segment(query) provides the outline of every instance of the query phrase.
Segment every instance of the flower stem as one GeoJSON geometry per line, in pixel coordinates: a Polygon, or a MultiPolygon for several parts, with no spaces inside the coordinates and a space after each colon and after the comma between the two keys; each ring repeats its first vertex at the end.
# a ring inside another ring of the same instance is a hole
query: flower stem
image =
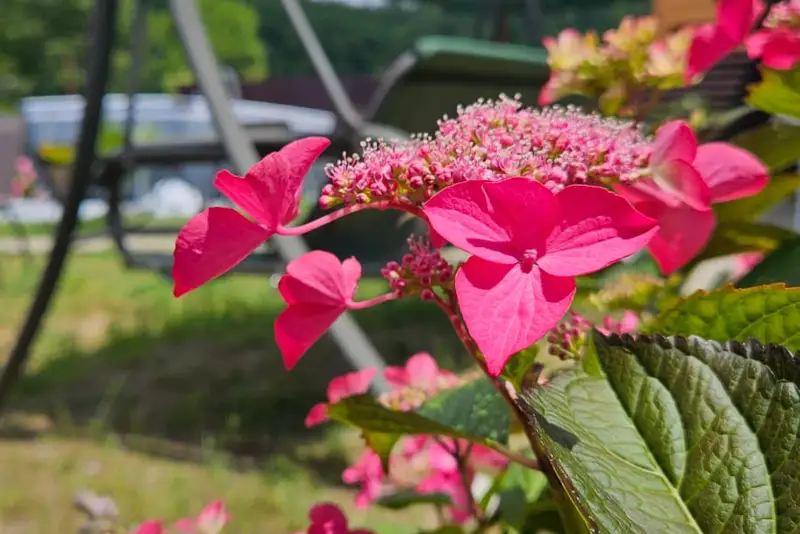
{"type": "Polygon", "coordinates": [[[386,200],[371,203],[359,204],[342,208],[302,225],[289,227],[280,225],[277,229],[276,233],[280,235],[291,236],[296,236],[303,235],[353,213],[370,209],[384,210],[391,209],[399,210],[424,219],[424,215],[422,209],[412,204],[386,200]]]}
{"type": "Polygon", "coordinates": [[[469,478],[469,472],[467,463],[472,449],[473,443],[467,443],[465,449],[462,450],[457,440],[455,443],[455,450],[453,456],[456,462],[462,484],[466,495],[470,513],[480,526],[484,524],[486,519],[480,506],[475,499],[472,490],[472,485],[469,478]]]}
{"type": "Polygon", "coordinates": [[[360,310],[372,307],[386,302],[397,298],[397,295],[394,293],[389,293],[370,299],[363,301],[349,301],[347,307],[351,310],[360,310]]]}

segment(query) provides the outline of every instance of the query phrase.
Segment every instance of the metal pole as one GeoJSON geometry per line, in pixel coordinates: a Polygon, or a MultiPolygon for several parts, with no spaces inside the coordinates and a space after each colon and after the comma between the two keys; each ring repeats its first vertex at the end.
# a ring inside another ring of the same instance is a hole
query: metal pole
{"type": "MultiPolygon", "coordinates": [[[[245,131],[236,119],[226,95],[219,70],[195,0],[169,0],[177,28],[199,88],[206,98],[218,133],[236,172],[242,175],[261,158],[245,131]]],[[[377,351],[349,314],[344,314],[330,327],[330,333],[345,356],[356,369],[373,368],[383,369],[386,365],[377,351]]],[[[302,238],[291,236],[276,236],[272,239],[279,255],[287,262],[308,252],[308,248],[302,238]]],[[[388,386],[382,377],[382,373],[378,373],[373,389],[379,393],[389,391],[388,386]]]]}
{"type": "Polygon", "coordinates": [[[72,169],[72,180],[47,266],[40,280],[38,289],[23,326],[0,377],[0,414],[7,401],[10,391],[22,373],[33,343],[58,285],[62,269],[69,252],[74,229],[77,225],[79,208],[86,195],[91,179],[91,171],[96,155],[96,144],[102,113],[102,106],[109,74],[111,53],[114,43],[116,24],[117,0],[95,0],[92,51],[85,92],[85,107],[76,159],[72,169]]]}

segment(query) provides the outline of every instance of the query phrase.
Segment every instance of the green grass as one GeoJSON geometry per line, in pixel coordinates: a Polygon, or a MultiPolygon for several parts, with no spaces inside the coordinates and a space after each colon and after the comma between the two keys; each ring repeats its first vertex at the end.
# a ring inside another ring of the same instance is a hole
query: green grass
{"type": "MultiPolygon", "coordinates": [[[[124,271],[115,255],[76,255],[70,260],[57,299],[35,346],[26,376],[15,391],[11,416],[0,428],[0,481],[14,480],[0,491],[0,531],[33,533],[76,532],[82,517],[70,507],[72,492],[85,488],[115,497],[125,522],[156,516],[170,521],[198,510],[207,500],[223,497],[234,512],[233,532],[291,532],[303,526],[309,504],[326,499],[350,505],[354,493],[341,484],[341,470],[361,449],[357,436],[334,426],[310,431],[303,427],[303,418],[313,404],[323,399],[329,378],[350,370],[334,344],[324,337],[290,373],[284,370],[272,337],[272,323],[282,304],[264,276],[238,276],[221,279],[179,300],[173,299],[169,285],[154,273],[124,271]]],[[[355,314],[386,359],[398,363],[419,350],[436,353],[444,367],[456,368],[463,363],[456,339],[436,308],[416,301],[400,301],[355,314]]],[[[43,262],[0,256],[0,351],[7,353],[26,310],[43,262]]],[[[383,511],[358,512],[352,509],[354,524],[371,526],[381,533],[412,532],[414,524],[406,515],[383,511]]],[[[383,291],[382,281],[366,281],[361,288],[364,297],[383,291]]]]}
{"type": "MultiPolygon", "coordinates": [[[[137,228],[145,228],[155,226],[179,229],[187,221],[187,217],[155,218],[149,215],[133,215],[125,217],[125,224],[137,228]]],[[[106,231],[107,227],[105,217],[80,221],[76,230],[77,235],[97,235],[106,231]]],[[[53,236],[58,223],[29,223],[21,226],[27,236],[53,236]]],[[[0,237],[16,237],[19,233],[20,225],[13,225],[7,222],[0,222],[0,237]]]]}

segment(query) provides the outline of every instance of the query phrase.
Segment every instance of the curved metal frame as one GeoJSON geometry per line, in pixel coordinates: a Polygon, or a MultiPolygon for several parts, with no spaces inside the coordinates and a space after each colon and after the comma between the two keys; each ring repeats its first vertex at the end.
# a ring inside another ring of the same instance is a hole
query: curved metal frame
{"type": "Polygon", "coordinates": [[[109,76],[111,52],[113,47],[116,27],[117,0],[96,0],[94,9],[92,53],[85,92],[86,102],[76,159],[72,169],[71,185],[48,263],[41,277],[37,291],[17,340],[0,377],[0,416],[16,380],[21,376],[28,357],[30,348],[37,335],[52,298],[56,290],[65,261],[69,253],[73,233],[78,221],[78,210],[85,196],[91,180],[91,168],[95,160],[96,143],[102,114],[102,102],[109,76]]]}

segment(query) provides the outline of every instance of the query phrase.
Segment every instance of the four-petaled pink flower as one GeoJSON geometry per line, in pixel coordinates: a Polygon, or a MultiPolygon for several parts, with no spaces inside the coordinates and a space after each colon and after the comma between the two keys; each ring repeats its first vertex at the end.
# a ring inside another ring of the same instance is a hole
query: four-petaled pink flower
{"type": "Polygon", "coordinates": [[[344,470],[342,474],[342,481],[349,485],[361,484],[361,488],[355,499],[355,503],[357,507],[362,509],[367,507],[378,499],[384,494],[388,483],[380,457],[371,449],[367,448],[362,453],[356,462],[344,470]]]}
{"type": "Polygon", "coordinates": [[[371,531],[366,529],[360,529],[350,530],[346,516],[344,514],[338,506],[332,503],[320,503],[313,506],[309,512],[309,518],[311,523],[307,531],[297,534],[375,534],[371,531]]]}
{"type": "Polygon", "coordinates": [[[725,143],[714,142],[698,146],[692,130],[683,121],[674,121],[664,125],[657,131],[652,159],[658,154],[670,154],[669,158],[681,160],[687,170],[674,181],[660,181],[656,179],[643,179],[628,186],[618,185],[614,188],[632,203],[636,209],[658,221],[659,229],[647,246],[663,273],[669,274],[685,265],[703,250],[717,222],[711,204],[733,200],[755,194],[765,187],[768,181],[768,171],[758,160],[746,151],[725,143]],[[695,172],[687,172],[690,167],[695,172]]]}
{"type": "Polygon", "coordinates": [[[513,353],[530,346],[554,327],[568,309],[575,294],[575,277],[597,271],[634,253],[645,246],[657,229],[655,221],[637,211],[622,197],[598,186],[572,185],[555,194],[541,183],[525,178],[513,178],[497,182],[464,182],[445,189],[428,201],[424,209],[432,227],[449,242],[472,255],[458,271],[455,284],[460,310],[470,333],[485,358],[488,372],[497,377],[513,353]]]}
{"type": "Polygon", "coordinates": [[[364,309],[395,298],[395,294],[389,293],[370,300],[355,302],[353,298],[361,275],[361,264],[353,257],[340,262],[337,257],[329,252],[314,250],[290,262],[287,266],[287,273],[281,279],[278,286],[279,292],[288,306],[279,315],[274,323],[275,339],[283,357],[284,364],[287,370],[291,370],[302,356],[338,318],[347,309],[364,309]]]}
{"type": "Polygon", "coordinates": [[[376,369],[371,368],[349,373],[332,379],[328,386],[327,393],[328,403],[319,403],[312,407],[305,419],[305,427],[311,427],[320,424],[328,420],[327,409],[329,404],[334,404],[347,397],[364,394],[368,391],[371,383],[376,373],[376,369]]]}
{"type": "Polygon", "coordinates": [[[689,49],[687,63],[686,80],[691,83],[697,75],[707,71],[741,45],[752,29],[756,21],[765,8],[762,0],[718,0],[717,5],[717,22],[710,24],[705,24],[697,28],[689,49]]]}
{"type": "Polygon", "coordinates": [[[211,207],[192,218],[181,230],[176,240],[173,269],[174,293],[176,297],[189,292],[232,269],[272,236],[284,232],[284,226],[292,221],[298,214],[303,179],[312,165],[330,144],[326,138],[310,137],[289,143],[279,151],[267,156],[251,168],[242,179],[226,170],[219,171],[214,182],[215,187],[254,220],[248,219],[232,208],[211,207]]]}
{"type": "Polygon", "coordinates": [[[205,507],[196,518],[188,518],[180,520],[175,524],[175,528],[181,532],[187,534],[219,534],[230,519],[230,515],[227,511],[222,501],[217,500],[205,507]]]}

